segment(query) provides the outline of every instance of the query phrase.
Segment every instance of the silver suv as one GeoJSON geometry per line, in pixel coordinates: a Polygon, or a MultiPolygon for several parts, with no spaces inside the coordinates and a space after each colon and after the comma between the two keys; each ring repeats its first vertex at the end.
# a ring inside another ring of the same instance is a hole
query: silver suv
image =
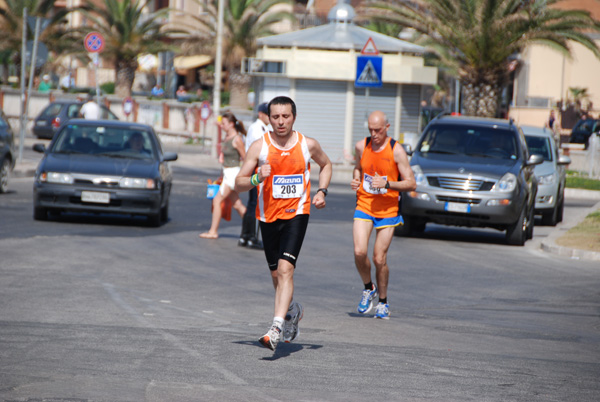
{"type": "Polygon", "coordinates": [[[506,239],[508,244],[523,245],[533,234],[535,197],[537,192],[537,180],[534,174],[534,166],[543,162],[539,155],[530,156],[523,132],[512,121],[506,120],[442,115],[431,121],[418,142],[410,162],[417,182],[417,190],[402,194],[400,205],[405,224],[396,234],[405,235],[425,230],[425,225],[429,222],[440,224],[473,227],[488,227],[506,231],[506,239]]]}

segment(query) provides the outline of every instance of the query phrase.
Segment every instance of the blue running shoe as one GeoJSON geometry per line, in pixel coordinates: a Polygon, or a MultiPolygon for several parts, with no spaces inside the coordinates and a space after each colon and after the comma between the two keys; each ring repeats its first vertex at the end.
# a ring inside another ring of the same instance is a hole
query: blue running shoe
{"type": "Polygon", "coordinates": [[[361,314],[366,314],[372,309],[373,305],[373,299],[378,297],[377,287],[374,284],[372,290],[364,289],[357,310],[361,314]]]}
{"type": "Polygon", "coordinates": [[[388,320],[390,317],[389,304],[379,303],[377,304],[376,309],[375,318],[384,319],[388,320]]]}

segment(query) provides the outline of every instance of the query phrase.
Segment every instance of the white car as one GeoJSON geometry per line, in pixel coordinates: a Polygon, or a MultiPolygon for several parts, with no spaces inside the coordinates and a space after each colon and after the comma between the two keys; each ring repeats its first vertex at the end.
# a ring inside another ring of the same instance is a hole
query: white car
{"type": "Polygon", "coordinates": [[[543,163],[535,167],[534,173],[538,180],[538,190],[535,205],[535,213],[542,216],[542,224],[545,225],[553,226],[562,221],[564,205],[565,171],[565,166],[571,163],[570,157],[559,155],[559,150],[554,137],[554,133],[550,129],[530,126],[521,126],[524,133],[530,154],[537,154],[543,157],[543,163]]]}

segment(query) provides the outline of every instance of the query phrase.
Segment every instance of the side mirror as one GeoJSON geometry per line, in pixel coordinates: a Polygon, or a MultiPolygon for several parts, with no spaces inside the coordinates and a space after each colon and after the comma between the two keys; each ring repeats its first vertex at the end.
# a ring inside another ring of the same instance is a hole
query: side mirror
{"type": "Polygon", "coordinates": [[[405,152],[408,156],[412,156],[413,151],[411,145],[406,143],[403,143],[402,145],[405,151],[405,152]]]}
{"type": "Polygon", "coordinates": [[[568,156],[562,155],[558,157],[557,164],[560,165],[568,165],[571,163],[571,159],[568,156]]]}
{"type": "Polygon", "coordinates": [[[171,161],[175,161],[179,158],[178,157],[177,153],[169,152],[167,152],[163,154],[163,160],[167,162],[171,161]]]}
{"type": "Polygon", "coordinates": [[[36,143],[38,144],[34,144],[32,148],[35,152],[41,153],[45,153],[46,149],[45,145],[40,143],[36,143]]]}
{"type": "Polygon", "coordinates": [[[538,165],[542,163],[543,163],[544,160],[542,156],[537,154],[534,154],[530,156],[528,161],[526,163],[527,166],[538,165]]]}

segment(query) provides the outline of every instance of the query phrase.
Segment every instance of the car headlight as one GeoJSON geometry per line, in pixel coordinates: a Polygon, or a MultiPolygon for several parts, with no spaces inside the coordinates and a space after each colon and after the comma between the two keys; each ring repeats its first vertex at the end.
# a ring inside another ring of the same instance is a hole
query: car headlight
{"type": "Polygon", "coordinates": [[[546,175],[538,176],[538,183],[541,185],[547,185],[554,184],[556,180],[556,174],[554,173],[546,175]]]}
{"type": "Polygon", "coordinates": [[[419,187],[419,185],[424,186],[428,184],[426,177],[423,172],[419,165],[413,165],[411,167],[413,171],[415,178],[416,183],[419,187]]]}
{"type": "Polygon", "coordinates": [[[48,172],[43,172],[39,177],[39,181],[42,182],[52,183],[59,184],[74,184],[74,179],[72,175],[68,173],[48,172]]]}
{"type": "Polygon", "coordinates": [[[125,177],[120,179],[119,184],[120,187],[124,188],[147,189],[155,189],[155,182],[153,179],[143,178],[133,178],[125,177]]]}
{"type": "Polygon", "coordinates": [[[509,192],[513,191],[516,187],[517,179],[515,175],[511,173],[506,173],[494,186],[491,191],[502,192],[509,192]]]}

